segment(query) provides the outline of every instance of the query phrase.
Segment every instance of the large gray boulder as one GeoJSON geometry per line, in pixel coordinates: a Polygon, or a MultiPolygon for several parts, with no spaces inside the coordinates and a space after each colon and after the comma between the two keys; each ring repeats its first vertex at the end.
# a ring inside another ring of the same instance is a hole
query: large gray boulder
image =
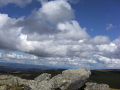
{"type": "Polygon", "coordinates": [[[110,90],[109,87],[109,85],[107,84],[100,84],[89,82],[88,83],[87,81],[85,90],[110,90]]]}
{"type": "Polygon", "coordinates": [[[75,69],[71,69],[63,71],[62,74],[60,74],[56,76],[51,79],[50,79],[49,83],[51,83],[54,89],[55,88],[60,88],[62,90],[77,90],[82,87],[89,77],[91,73],[89,69],[84,67],[84,68],[75,69]]]}

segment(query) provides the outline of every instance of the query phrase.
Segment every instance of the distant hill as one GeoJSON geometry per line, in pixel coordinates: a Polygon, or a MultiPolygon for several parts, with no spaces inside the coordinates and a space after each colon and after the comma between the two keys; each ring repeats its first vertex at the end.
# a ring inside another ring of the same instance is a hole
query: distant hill
{"type": "Polygon", "coordinates": [[[93,70],[96,71],[106,72],[111,71],[118,71],[119,73],[120,69],[103,69],[101,70],[93,70]]]}
{"type": "Polygon", "coordinates": [[[41,65],[33,65],[27,64],[13,63],[6,63],[0,62],[0,71],[10,72],[11,71],[34,71],[45,70],[51,69],[53,68],[49,67],[41,65]]]}

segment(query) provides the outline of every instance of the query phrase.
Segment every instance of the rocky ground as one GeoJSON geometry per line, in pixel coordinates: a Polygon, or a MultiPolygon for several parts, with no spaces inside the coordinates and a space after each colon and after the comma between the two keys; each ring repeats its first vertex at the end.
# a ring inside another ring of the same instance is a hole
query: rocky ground
{"type": "Polygon", "coordinates": [[[91,72],[88,68],[80,68],[78,69],[73,69],[65,70],[61,73],[63,74],[59,74],[53,77],[51,77],[51,74],[45,73],[42,74],[32,80],[23,79],[19,77],[10,75],[1,75],[0,78],[0,90],[110,90],[109,85],[105,84],[100,84],[89,82],[86,81],[90,78],[91,72]]]}

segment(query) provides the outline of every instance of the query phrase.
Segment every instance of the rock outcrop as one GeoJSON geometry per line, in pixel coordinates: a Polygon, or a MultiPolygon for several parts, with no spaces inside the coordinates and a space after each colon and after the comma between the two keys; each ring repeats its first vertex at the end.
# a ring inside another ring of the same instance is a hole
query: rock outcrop
{"type": "Polygon", "coordinates": [[[78,90],[86,83],[86,87],[85,90],[109,90],[109,86],[104,84],[100,85],[101,84],[91,83],[88,82],[87,84],[86,82],[89,77],[91,74],[90,70],[89,69],[84,67],[84,68],[75,69],[71,69],[63,71],[62,74],[59,74],[51,78],[51,74],[44,73],[37,77],[33,80],[29,80],[23,79],[22,78],[10,75],[1,75],[0,78],[0,90],[78,90]],[[17,89],[13,88],[15,89],[8,89],[8,87],[16,87],[17,89]],[[17,86],[20,86],[20,85],[22,86],[17,88],[17,86]]]}
{"type": "Polygon", "coordinates": [[[49,81],[52,85],[54,88],[60,88],[62,90],[76,90],[83,86],[83,85],[89,77],[91,73],[89,69],[87,68],[82,68],[78,69],[71,69],[63,71],[62,74],[60,74],[54,77],[49,81]]]}
{"type": "Polygon", "coordinates": [[[89,69],[87,68],[81,68],[77,69],[71,69],[63,71],[62,74],[57,75],[50,79],[50,76],[52,75],[47,74],[43,74],[37,77],[37,79],[36,77],[34,81],[30,81],[26,83],[28,84],[25,84],[25,87],[27,87],[32,90],[54,90],[58,88],[61,90],[77,90],[81,87],[83,86],[83,85],[89,77],[91,73],[89,69]]]}
{"type": "Polygon", "coordinates": [[[11,86],[18,86],[22,84],[25,84],[27,80],[25,79],[20,78],[20,77],[9,75],[1,75],[0,78],[0,84],[3,84],[11,86]]]}
{"type": "Polygon", "coordinates": [[[46,81],[50,80],[51,76],[51,74],[44,73],[34,79],[36,81],[40,82],[46,80],[46,81]]]}
{"type": "Polygon", "coordinates": [[[2,85],[1,87],[0,85],[0,90],[7,90],[7,86],[6,85],[2,85]]]}
{"type": "Polygon", "coordinates": [[[109,85],[105,84],[100,84],[88,82],[87,81],[85,90],[110,90],[109,87],[109,85]]]}

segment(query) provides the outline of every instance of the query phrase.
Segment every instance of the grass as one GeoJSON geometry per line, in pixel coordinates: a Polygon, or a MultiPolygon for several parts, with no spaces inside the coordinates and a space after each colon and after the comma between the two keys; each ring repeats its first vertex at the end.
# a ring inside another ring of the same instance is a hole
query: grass
{"type": "Polygon", "coordinates": [[[92,71],[92,74],[89,79],[94,82],[98,83],[102,83],[107,84],[112,88],[115,88],[120,89],[120,71],[105,71],[107,72],[99,71],[92,71]]]}
{"type": "Polygon", "coordinates": [[[110,90],[120,90],[120,89],[116,89],[110,88],[110,90]]]}

